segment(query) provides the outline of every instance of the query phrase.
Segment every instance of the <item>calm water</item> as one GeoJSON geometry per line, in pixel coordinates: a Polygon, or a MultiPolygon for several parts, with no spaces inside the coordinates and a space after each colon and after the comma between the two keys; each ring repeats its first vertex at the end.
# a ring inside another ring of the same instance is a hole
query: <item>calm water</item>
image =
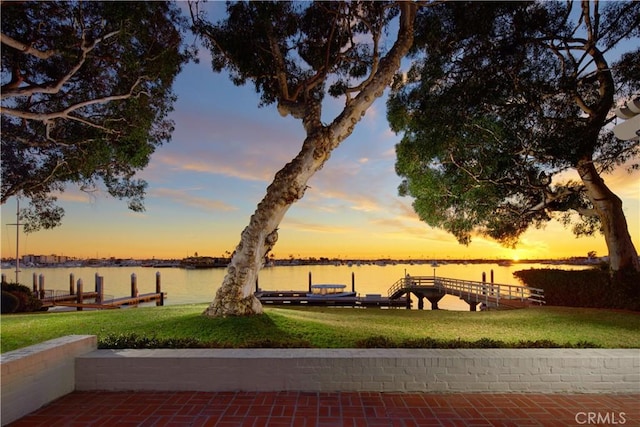
{"type": "MultiPolygon", "coordinates": [[[[105,298],[129,296],[130,292],[131,273],[136,273],[139,293],[155,292],[155,279],[157,271],[161,273],[162,290],[167,293],[166,305],[211,302],[224,277],[226,269],[213,269],[191,270],[176,268],[118,267],[79,267],[75,268],[23,268],[20,277],[21,282],[31,287],[33,273],[45,275],[45,289],[69,290],[69,277],[72,272],[76,281],[82,277],[85,290],[93,290],[96,273],[104,277],[104,288],[105,298]]],[[[349,266],[345,265],[337,266],[328,265],[308,266],[281,266],[266,268],[261,271],[259,277],[259,287],[266,290],[303,290],[308,288],[308,276],[311,272],[313,284],[334,283],[344,284],[351,288],[352,272],[355,276],[355,290],[361,294],[381,294],[385,297],[390,286],[407,273],[413,276],[432,276],[435,269],[428,264],[419,265],[397,264],[383,266],[375,265],[349,266]]],[[[438,266],[435,270],[436,276],[459,279],[481,281],[483,272],[489,282],[492,270],[495,283],[516,285],[521,284],[513,275],[515,271],[533,268],[549,268],[578,269],[587,268],[582,266],[553,266],[542,264],[514,264],[510,266],[500,266],[492,262],[491,264],[447,264],[438,266]]],[[[457,297],[448,295],[439,302],[440,309],[457,310],[468,310],[469,306],[457,297]]],[[[14,279],[14,272],[6,268],[3,272],[10,279],[14,279]]],[[[415,299],[413,306],[417,306],[415,299]]]]}

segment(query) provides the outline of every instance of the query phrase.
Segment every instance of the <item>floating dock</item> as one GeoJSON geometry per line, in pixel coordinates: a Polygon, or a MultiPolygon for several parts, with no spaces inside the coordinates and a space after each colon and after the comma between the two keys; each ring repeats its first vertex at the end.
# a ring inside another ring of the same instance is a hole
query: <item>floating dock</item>
{"type": "Polygon", "coordinates": [[[290,290],[292,291],[259,291],[254,294],[260,301],[264,305],[312,306],[346,307],[379,308],[407,308],[407,303],[406,299],[397,299],[393,300],[378,294],[368,294],[363,297],[359,296],[327,296],[319,297],[309,296],[307,290],[301,291],[290,290]]]}
{"type": "Polygon", "coordinates": [[[351,273],[351,291],[347,290],[345,284],[313,284],[311,271],[309,272],[308,283],[308,290],[263,290],[259,288],[257,282],[254,294],[263,305],[304,306],[345,307],[365,308],[369,307],[382,308],[411,308],[411,302],[410,298],[394,298],[385,297],[380,294],[367,294],[364,296],[357,295],[355,289],[355,274],[351,273]]]}

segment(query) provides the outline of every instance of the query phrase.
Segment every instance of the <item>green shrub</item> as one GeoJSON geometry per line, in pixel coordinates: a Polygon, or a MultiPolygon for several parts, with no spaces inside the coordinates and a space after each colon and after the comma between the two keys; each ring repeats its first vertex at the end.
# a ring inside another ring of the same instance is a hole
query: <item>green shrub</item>
{"type": "Polygon", "coordinates": [[[10,293],[16,297],[19,303],[16,312],[32,312],[41,310],[42,306],[42,302],[33,295],[31,290],[29,287],[16,283],[9,283],[3,282],[1,286],[3,292],[7,292],[10,293]]]}
{"type": "Polygon", "coordinates": [[[154,336],[150,337],[145,336],[141,336],[135,333],[128,334],[110,334],[100,338],[98,342],[98,348],[103,349],[134,349],[175,348],[202,348],[207,347],[198,340],[189,338],[170,338],[162,339],[154,336]]]}
{"type": "Polygon", "coordinates": [[[640,311],[640,274],[633,272],[621,272],[612,277],[607,269],[595,268],[584,270],[530,269],[518,271],[513,274],[522,280],[524,284],[531,287],[544,289],[544,293],[546,305],[555,306],[624,309],[640,311]]]}
{"type": "Polygon", "coordinates": [[[266,338],[267,339],[260,339],[250,340],[238,346],[240,348],[308,348],[312,347],[311,343],[307,340],[293,339],[287,339],[282,341],[270,339],[266,338]]]}
{"type": "Polygon", "coordinates": [[[373,336],[357,341],[356,344],[356,348],[398,348],[398,344],[394,341],[384,336],[373,336]]]}
{"type": "Polygon", "coordinates": [[[585,341],[580,341],[575,344],[570,343],[566,343],[562,345],[550,340],[521,341],[513,343],[487,338],[483,338],[473,341],[457,339],[448,340],[444,339],[436,339],[429,337],[396,341],[383,336],[374,336],[359,340],[356,344],[356,348],[402,348],[425,349],[455,349],[466,348],[471,349],[494,348],[600,348],[597,344],[585,341]]]}
{"type": "MultiPolygon", "coordinates": [[[[189,348],[227,348],[232,346],[213,341],[205,342],[197,339],[189,338],[159,338],[155,336],[142,336],[135,333],[128,334],[111,334],[100,338],[98,342],[98,348],[105,349],[145,349],[168,348],[172,349],[189,348]]],[[[308,341],[302,340],[290,340],[278,341],[266,338],[264,339],[251,340],[233,348],[308,348],[312,346],[308,341]]]]}
{"type": "Polygon", "coordinates": [[[13,293],[2,290],[1,295],[1,313],[4,314],[13,313],[17,311],[20,303],[19,299],[13,293]]]}

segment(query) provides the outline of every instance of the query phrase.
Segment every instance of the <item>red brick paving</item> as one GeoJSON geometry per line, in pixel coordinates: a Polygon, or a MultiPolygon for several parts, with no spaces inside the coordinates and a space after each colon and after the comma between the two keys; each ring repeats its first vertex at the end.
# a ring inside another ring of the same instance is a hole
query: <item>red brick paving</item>
{"type": "Polygon", "coordinates": [[[628,395],[597,395],[479,394],[446,394],[351,392],[321,393],[311,392],[73,392],[9,425],[11,427],[102,426],[139,427],[411,427],[442,426],[502,426],[506,427],[543,426],[613,425],[640,426],[640,394],[628,395]],[[588,413],[593,413],[591,421],[588,413]]]}

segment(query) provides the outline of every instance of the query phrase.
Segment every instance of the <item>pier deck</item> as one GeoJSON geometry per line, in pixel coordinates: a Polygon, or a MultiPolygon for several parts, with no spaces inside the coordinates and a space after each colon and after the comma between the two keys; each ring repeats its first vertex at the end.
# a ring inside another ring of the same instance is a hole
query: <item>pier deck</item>
{"type": "Polygon", "coordinates": [[[446,294],[456,296],[468,303],[471,311],[476,311],[476,306],[483,303],[487,306],[507,308],[523,308],[532,305],[544,305],[544,291],[541,289],[524,286],[471,281],[431,276],[407,276],[400,279],[388,289],[389,299],[394,300],[413,294],[419,299],[418,306],[420,310],[423,306],[423,299],[425,298],[432,302],[432,309],[438,309],[437,302],[446,294]]]}
{"type": "MultiPolygon", "coordinates": [[[[147,293],[132,297],[123,297],[100,302],[78,303],[75,297],[71,299],[60,299],[49,302],[47,307],[58,306],[82,308],[103,309],[115,309],[125,305],[137,305],[146,302],[163,302],[166,297],[166,293],[147,293]]],[[[89,295],[97,293],[87,293],[83,294],[83,299],[95,299],[95,295],[92,297],[89,295]]]]}

